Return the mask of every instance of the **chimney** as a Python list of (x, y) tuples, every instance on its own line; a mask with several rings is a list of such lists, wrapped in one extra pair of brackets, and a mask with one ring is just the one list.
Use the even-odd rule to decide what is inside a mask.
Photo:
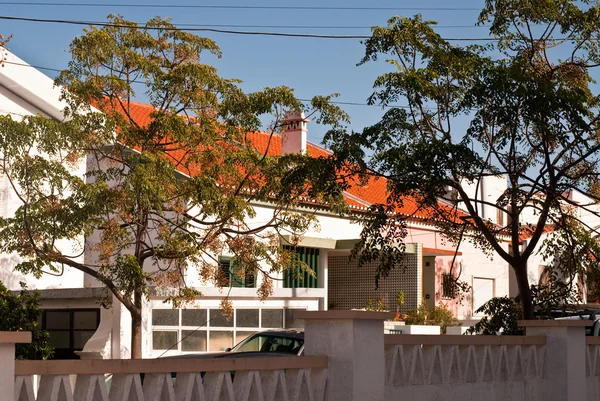
[(282, 134), (282, 154), (297, 153), (306, 153), (307, 133), (307, 124), (309, 120), (305, 118), (304, 112), (299, 111), (287, 111), (283, 120), (284, 130)]

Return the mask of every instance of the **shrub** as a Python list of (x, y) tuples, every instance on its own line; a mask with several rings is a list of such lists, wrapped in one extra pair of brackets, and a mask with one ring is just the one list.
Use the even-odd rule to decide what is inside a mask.
[(444, 305), (440, 306), (428, 307), (424, 302), (416, 309), (410, 310), (407, 312), (407, 316), (405, 320), (406, 324), (423, 325), (439, 325), (443, 334), (446, 334), (446, 327), (459, 325), (460, 323), (454, 316), (450, 310)]
[(504, 297), (496, 297), (491, 299), (475, 311), (477, 313), (483, 313), (486, 315), (477, 323), (466, 331), (469, 334), (477, 333), (485, 335), (495, 335), (499, 332), (505, 335), (516, 335), (521, 334), (518, 325), (518, 321), (522, 315), (520, 304), (515, 298)]
[(0, 282), (0, 331), (31, 331), (32, 335), (32, 342), (29, 344), (16, 344), (16, 359), (47, 359), (53, 354), (53, 348), (48, 344), (49, 336), (47, 331), (41, 330), (38, 323), (41, 312), (39, 308), (39, 295), (37, 292), (27, 293), (25, 284), (21, 282), (22, 290), (17, 296)]

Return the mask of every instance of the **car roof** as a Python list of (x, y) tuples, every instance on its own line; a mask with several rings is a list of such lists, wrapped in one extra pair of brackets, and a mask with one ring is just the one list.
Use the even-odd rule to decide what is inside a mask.
[(266, 331), (261, 331), (253, 334), (252, 336), (279, 336), (300, 339), (304, 339), (304, 332), (300, 331), (292, 330), (264, 330)]

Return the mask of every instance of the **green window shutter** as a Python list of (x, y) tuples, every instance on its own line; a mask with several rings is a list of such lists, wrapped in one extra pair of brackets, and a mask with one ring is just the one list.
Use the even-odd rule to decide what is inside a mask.
[(219, 260), (219, 264), (224, 273), (228, 278), (228, 282), (229, 286), (236, 288), (254, 288), (256, 283), (254, 273), (249, 271), (244, 274), (240, 273), (241, 266), (237, 263), (235, 259), (230, 257), (220, 257)]
[(288, 269), (284, 275), (284, 288), (318, 288), (319, 260), (319, 249), (317, 248), (298, 247), (284, 246), (284, 249), (296, 252), (296, 256), (298, 260), (305, 263), (314, 273), (314, 275), (299, 268), (294, 273)]

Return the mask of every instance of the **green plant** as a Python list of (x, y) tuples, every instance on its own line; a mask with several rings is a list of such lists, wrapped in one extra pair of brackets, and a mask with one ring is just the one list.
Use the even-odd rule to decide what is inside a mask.
[(485, 335), (495, 335), (499, 332), (505, 335), (519, 335), (518, 321), (521, 319), (522, 313), (521, 308), (517, 299), (508, 297), (496, 297), (491, 299), (475, 311), (477, 313), (483, 313), (486, 315), (476, 324), (467, 330), (467, 334), (473, 334), (477, 333)]
[(404, 304), (405, 300), (405, 294), (404, 292), (400, 290), (396, 295), (396, 313), (399, 313), (400, 311), (400, 307)]
[(377, 297), (379, 298), (376, 298), (374, 303), (371, 299), (367, 299), (365, 309), (368, 311), (384, 312), (389, 311), (389, 306), (385, 305), (384, 301), (382, 297)]
[(7, 289), (1, 281), (0, 284), (0, 331), (30, 331), (32, 334), (32, 342), (29, 344), (16, 344), (16, 359), (47, 359), (52, 355), (53, 349), (49, 344), (49, 335), (47, 331), (43, 330), (39, 327), (39, 319), (41, 312), (39, 308), (39, 295), (37, 292), (27, 293), (25, 284), (21, 282), (22, 290), (18, 295)]
[(406, 324), (423, 325), (439, 325), (442, 333), (445, 334), (447, 327), (459, 325), (461, 323), (454, 316), (452, 312), (445, 305), (429, 307), (424, 302), (416, 309), (407, 311)]

